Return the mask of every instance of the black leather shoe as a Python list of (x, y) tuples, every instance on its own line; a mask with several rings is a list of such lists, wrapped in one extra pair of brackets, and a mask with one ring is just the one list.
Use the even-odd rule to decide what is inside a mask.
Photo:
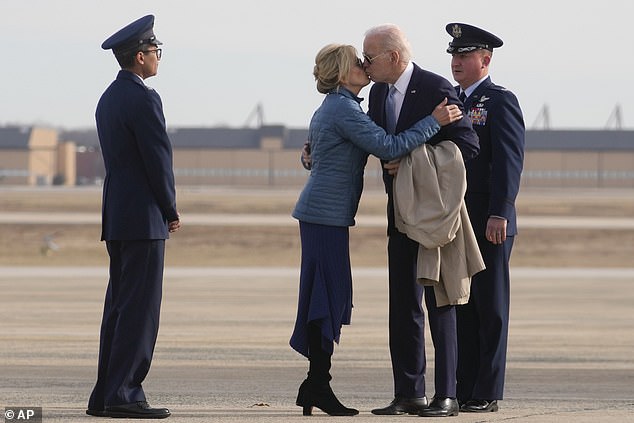
[(387, 407), (374, 409), (370, 411), (376, 415), (388, 415), (417, 414), (428, 406), (428, 402), (426, 396), (421, 398), (395, 398)]
[(107, 417), (106, 413), (105, 415), (105, 410), (89, 409), (87, 409), (86, 412), (87, 415), (98, 417)]
[(470, 400), (461, 406), (460, 410), (466, 412), (498, 412), (498, 407), (497, 400)]
[(422, 410), (417, 414), (421, 417), (440, 417), (457, 416), (459, 413), (459, 408), (458, 401), (454, 398), (440, 397), (442, 398), (434, 398), (427, 409)]
[(138, 402), (113, 406), (107, 406), (105, 410), (105, 416), (113, 418), (137, 418), (160, 419), (169, 417), (171, 414), (169, 410), (165, 408), (151, 408), (146, 401), (138, 401)]

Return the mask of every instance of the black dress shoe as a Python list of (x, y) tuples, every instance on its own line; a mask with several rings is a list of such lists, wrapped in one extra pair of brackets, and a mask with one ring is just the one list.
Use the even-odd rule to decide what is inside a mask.
[(86, 412), (87, 416), (88, 415), (99, 417), (107, 417), (105, 410), (89, 409), (87, 409)]
[(498, 412), (498, 407), (497, 400), (470, 400), (463, 404), (460, 410), (466, 412)]
[(169, 417), (171, 414), (169, 410), (165, 408), (151, 408), (146, 401), (138, 401), (138, 402), (113, 406), (107, 406), (105, 410), (105, 416), (113, 418), (137, 418), (160, 419)]
[(388, 406), (371, 410), (372, 413), (376, 415), (388, 415), (417, 414), (428, 406), (428, 402), (426, 396), (421, 398), (395, 398)]
[(440, 417), (457, 416), (459, 413), (459, 408), (458, 401), (454, 398), (440, 397), (442, 398), (434, 398), (427, 409), (422, 410), (417, 414), (421, 417)]

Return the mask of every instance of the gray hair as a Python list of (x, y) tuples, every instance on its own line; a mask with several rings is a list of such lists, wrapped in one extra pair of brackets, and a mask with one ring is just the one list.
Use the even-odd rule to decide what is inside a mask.
[(366, 31), (365, 37), (372, 36), (376, 36), (380, 37), (380, 42), (384, 50), (395, 51), (399, 52), (399, 56), (403, 62), (408, 62), (411, 60), (412, 54), (411, 46), (407, 38), (402, 30), (397, 25), (388, 23), (373, 27)]

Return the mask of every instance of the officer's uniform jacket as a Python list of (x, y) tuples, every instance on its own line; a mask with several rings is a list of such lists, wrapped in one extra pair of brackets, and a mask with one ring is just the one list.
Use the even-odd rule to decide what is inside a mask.
[(489, 215), (507, 218), (507, 235), (511, 236), (517, 234), (515, 200), (519, 190), (524, 157), (525, 129), (521, 110), (516, 96), (506, 88), (495, 85), (488, 76), (464, 102), (464, 107), (479, 138), (480, 154), (465, 164), (467, 172), (467, 184), (466, 203), (476, 235), (484, 237)]
[(172, 148), (167, 134), (160, 96), (151, 88), (146, 86), (138, 76), (127, 70), (121, 70), (102, 96), (97, 106), (96, 115), (97, 128), (106, 171), (103, 193), (102, 215), (102, 240), (119, 240), (164, 239), (170, 238), (166, 222), (177, 220), (174, 178), (172, 167)]

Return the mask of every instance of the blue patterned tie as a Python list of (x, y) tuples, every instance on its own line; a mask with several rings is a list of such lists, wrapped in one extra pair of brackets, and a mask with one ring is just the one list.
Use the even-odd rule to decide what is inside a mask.
[(395, 133), (396, 129), (397, 118), (396, 113), (396, 106), (395, 97), (396, 89), (394, 85), (392, 85), (389, 90), (386, 99), (385, 103), (386, 119), (386, 129), (388, 133), (393, 134)]

